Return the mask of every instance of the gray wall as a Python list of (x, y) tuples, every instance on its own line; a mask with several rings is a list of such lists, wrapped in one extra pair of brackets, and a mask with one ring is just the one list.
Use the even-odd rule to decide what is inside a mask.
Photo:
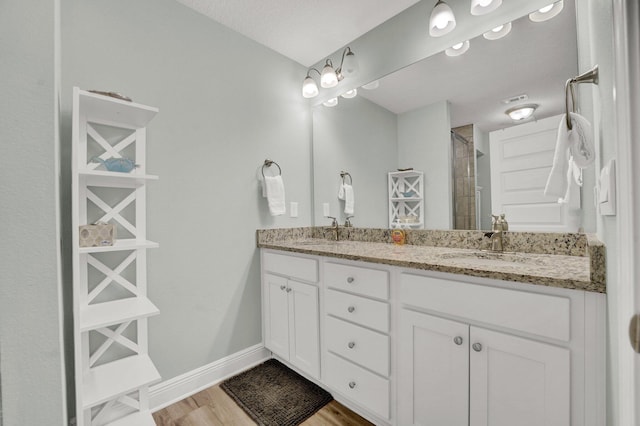
[(7, 0), (0, 3), (0, 92), (4, 98), (0, 106), (0, 309), (0, 345), (3, 424), (9, 426), (66, 424), (64, 377), (61, 341), (62, 332), (59, 259), (58, 164), (58, 76), (56, 69), (59, 51), (56, 33), (58, 26), (58, 1), (37, 1)]
[[(305, 70), (302, 66), (171, 0), (156, 0), (92, 2), (77, 0), (62, 0), (62, 118), (63, 170), (69, 170), (71, 93), (73, 86), (121, 92), (142, 103), (159, 107), (160, 112), (148, 126), (148, 171), (161, 177), (150, 185), (147, 197), (148, 237), (161, 245), (148, 253), (149, 295), (162, 312), (149, 320), (149, 352), (165, 381), (261, 342), (261, 320), (259, 258), (255, 243), (256, 228), (307, 226), (311, 225), (311, 117), (307, 101), (300, 96), (300, 86)], [(256, 177), (265, 158), (276, 160), (281, 167), (286, 189), (287, 216), (271, 217)], [(66, 173), (62, 211), (68, 219), (70, 212), (69, 177)], [(299, 218), (288, 218), (288, 202), (299, 202)], [(65, 223), (65, 236), (70, 235), (70, 218)], [(64, 252), (71, 252), (67, 238)], [(70, 272), (65, 280), (70, 287)]]
[(424, 172), (425, 229), (452, 229), (452, 219), (451, 200), (452, 196), (451, 181), (451, 150), (449, 105), (447, 101), (442, 101), (437, 103), (399, 115), (398, 120), (398, 167), (403, 168), (412, 167), (416, 170)]
[(313, 111), (313, 138), (315, 221), (317, 226), (330, 225), (330, 220), (323, 218), (323, 203), (330, 203), (331, 216), (339, 218), (340, 224), (344, 224), (344, 201), (339, 201), (337, 197), (339, 186), (341, 182), (340, 171), (349, 171), (353, 179), (355, 206), (355, 216), (351, 223), (356, 227), (388, 228), (388, 205), (387, 172), (395, 170), (397, 162), (397, 115), (361, 97), (350, 99), (341, 99), (336, 107), (316, 106)]

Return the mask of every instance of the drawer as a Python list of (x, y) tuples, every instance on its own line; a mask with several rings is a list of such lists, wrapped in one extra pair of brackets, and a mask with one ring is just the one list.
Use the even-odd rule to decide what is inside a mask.
[(388, 336), (361, 327), (332, 317), (325, 317), (325, 336), (327, 349), (379, 374), (388, 377), (390, 368), (390, 341)]
[(371, 297), (387, 300), (389, 297), (389, 276), (387, 271), (352, 266), (332, 263), (326, 263), (324, 271), (325, 273), (324, 278), (327, 286), (333, 288)]
[(401, 277), (400, 299), (402, 303), (467, 319), (568, 342), (570, 338), (571, 298), (480, 285), (403, 273)]
[(389, 419), (390, 389), (389, 381), (359, 367), (328, 352), (326, 359), (326, 363), (325, 380), (327, 384), (341, 394), (366, 408), (367, 409), (385, 419)]
[(262, 270), (282, 275), (292, 278), (296, 278), (310, 282), (318, 282), (318, 261), (315, 259), (280, 254), (269, 252), (263, 252), (262, 261)]
[(385, 333), (389, 333), (390, 321), (390, 309), (388, 303), (383, 302), (333, 290), (327, 290), (326, 294), (325, 311), (332, 315), (379, 331)]

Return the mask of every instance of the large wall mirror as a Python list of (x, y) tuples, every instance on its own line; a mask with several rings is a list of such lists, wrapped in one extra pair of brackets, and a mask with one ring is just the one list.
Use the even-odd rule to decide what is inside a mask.
[[(555, 146), (555, 134), (565, 109), (564, 82), (578, 73), (578, 62), (575, 6), (573, 0), (564, 0), (564, 7), (560, 14), (545, 22), (532, 22), (527, 15), (511, 23), (511, 32), (496, 41), (482, 36), (470, 40), (468, 51), (457, 57), (441, 52), (379, 79), (369, 88), (361, 87), (354, 98), (338, 98), (337, 106), (316, 105), (313, 112), (314, 214), (316, 226), (327, 225), (331, 222), (324, 217), (328, 203), (330, 215), (345, 223), (344, 202), (337, 199), (343, 171), (352, 177), (355, 202), (354, 226), (384, 228), (390, 227), (387, 173), (401, 168), (412, 168), (424, 172), (424, 229), (490, 229), (490, 213), (497, 213), (495, 200), (507, 197), (516, 189), (541, 197), (550, 165), (533, 170), (527, 168), (538, 160), (525, 161), (513, 178), (500, 175), (496, 168), (506, 160), (493, 152), (518, 134), (522, 141), (519, 149), (529, 155), (541, 155), (552, 159)], [(585, 187), (570, 203), (557, 210), (551, 198), (548, 210), (534, 208), (523, 201), (521, 210), (510, 206), (512, 212), (527, 211), (530, 217), (525, 225), (514, 224), (513, 230), (550, 231), (583, 229), (591, 233), (595, 227), (595, 215), (588, 184), (595, 180), (592, 168), (583, 170)], [(533, 103), (538, 106), (531, 118), (516, 122), (505, 113), (509, 108)], [(570, 218), (570, 229), (557, 228), (555, 214)], [(547, 132), (547, 141), (538, 141), (533, 135)]]

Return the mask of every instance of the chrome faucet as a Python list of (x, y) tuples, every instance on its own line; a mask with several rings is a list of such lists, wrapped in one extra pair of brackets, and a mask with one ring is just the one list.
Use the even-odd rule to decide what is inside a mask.
[(505, 218), (505, 214), (501, 214), (500, 216), (496, 215), (491, 215), (492, 219), (492, 232), (488, 232), (483, 234), (490, 239), (491, 243), (491, 251), (498, 252), (504, 251), (504, 242), (503, 235), (504, 231), (508, 230), (508, 224)]
[(346, 217), (344, 227), (346, 228), (353, 227), (353, 226), (350, 221), (350, 219), (354, 217), (353, 215)]
[(332, 219), (331, 229), (334, 234), (334, 237), (335, 241), (339, 241), (339, 225), (337, 220), (335, 217), (327, 216), (326, 215), (327, 218)]

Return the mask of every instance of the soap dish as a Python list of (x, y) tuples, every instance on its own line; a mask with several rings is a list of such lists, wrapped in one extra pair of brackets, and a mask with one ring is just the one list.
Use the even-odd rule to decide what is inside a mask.
[(405, 192), (402, 192), (403, 197), (409, 198), (410, 197), (415, 197), (416, 195), (415, 191), (409, 191)]

